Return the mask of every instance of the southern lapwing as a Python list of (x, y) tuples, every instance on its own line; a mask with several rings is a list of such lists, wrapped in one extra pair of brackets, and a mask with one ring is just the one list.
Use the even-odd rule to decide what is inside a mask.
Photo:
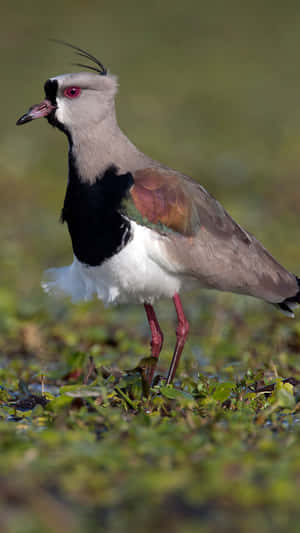
[[(44, 85), (46, 99), (33, 107), (17, 121), (17, 126), (44, 116), (52, 125), (66, 134), (69, 144), (69, 174), (61, 221), (67, 222), (74, 253), (74, 261), (70, 266), (48, 270), (50, 278), (44, 285), (46, 291), (65, 293), (74, 301), (89, 300), (95, 296), (107, 303), (139, 303), (144, 305), (151, 332), (151, 353), (157, 362), (163, 343), (163, 336), (152, 303), (161, 298), (173, 298), (178, 320), (176, 331), (177, 341), (167, 379), (168, 385), (173, 380), (189, 330), (189, 325), (184, 313), (179, 294), (197, 286), (253, 296), (275, 305), (288, 315), (293, 317), (293, 309), (300, 301), (300, 279), (279, 264), (253, 236), (238, 225), (215, 199), (200, 185), (190, 178), (163, 165), (140, 152), (120, 129), (116, 118), (115, 99), (118, 85), (116, 77), (108, 72), (101, 62), (89, 53), (65, 42), (92, 65), (77, 65), (89, 70), (52, 77)], [(148, 374), (149, 383), (153, 377), (153, 368)]]

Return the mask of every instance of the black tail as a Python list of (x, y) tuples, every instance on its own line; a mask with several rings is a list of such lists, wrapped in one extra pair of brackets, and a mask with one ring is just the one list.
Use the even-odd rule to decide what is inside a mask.
[(295, 275), (298, 285), (299, 289), (295, 296), (289, 297), (284, 300), (281, 302), (275, 305), (280, 308), (282, 312), (288, 316), (293, 318), (294, 314), (293, 309), (299, 306), (300, 304), (300, 278), (296, 277)]

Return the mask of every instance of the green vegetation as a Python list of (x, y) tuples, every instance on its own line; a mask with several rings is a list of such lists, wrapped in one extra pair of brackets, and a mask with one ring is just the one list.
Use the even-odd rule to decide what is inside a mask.
[[(178, 2), (103, 1), (99, 3), (54, 0), (43, 7), (35, 0), (28, 5), (3, 4), (1, 39), (2, 96), (0, 144), (1, 273), (0, 300), (0, 530), (11, 533), (104, 531), (114, 533), (149, 531), (180, 533), (299, 531), (300, 445), (300, 320), (290, 320), (268, 305), (243, 297), (197, 291), (183, 298), (192, 331), (173, 387), (166, 387), (160, 379), (145, 398), (142, 373), (149, 353), (149, 335), (143, 309), (136, 306), (104, 309), (100, 302), (76, 306), (46, 298), (38, 287), (43, 269), (72, 261), (67, 229), (57, 222), (66, 182), (66, 141), (43, 121), (15, 129), (15, 119), (43, 97), (42, 84), (49, 76), (72, 70), (73, 53), (47, 41), (48, 37), (64, 38), (93, 51), (120, 78), (119, 121), (131, 138), (148, 154), (196, 178), (212, 192), (238, 221), (258, 237), (275, 256), (291, 270), (300, 274), (299, 220), (300, 71), (298, 65), (300, 6), (295, 2)], [(170, 302), (161, 302), (156, 308), (167, 338), (157, 373), (165, 375), (171, 358), (174, 341), (174, 313)]]

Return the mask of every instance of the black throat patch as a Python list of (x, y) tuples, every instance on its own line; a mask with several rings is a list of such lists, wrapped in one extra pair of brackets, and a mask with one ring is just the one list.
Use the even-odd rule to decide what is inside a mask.
[(49, 79), (45, 82), (44, 87), (44, 89), (46, 97), (51, 103), (52, 105), (56, 105), (57, 104), (56, 100), (58, 87), (58, 83), (57, 80), (53, 80)]
[(118, 175), (116, 167), (112, 166), (105, 171), (104, 175), (100, 177), (92, 184), (80, 181), (74, 159), (69, 155), (69, 179), (61, 218), (62, 222), (67, 222), (74, 253), (79, 261), (90, 266), (98, 266), (124, 248), (131, 237), (130, 222), (122, 213), (121, 206), (122, 201), (128, 194), (133, 183), (133, 179), (130, 173)]
[[(57, 100), (58, 84), (57, 80), (53, 79), (54, 80), (48, 79), (44, 85), (44, 89), (46, 98), (50, 101), (52, 105), (57, 107)], [(49, 124), (58, 129), (67, 135), (69, 139), (71, 138), (67, 129), (56, 117), (56, 107), (48, 114), (46, 118)]]

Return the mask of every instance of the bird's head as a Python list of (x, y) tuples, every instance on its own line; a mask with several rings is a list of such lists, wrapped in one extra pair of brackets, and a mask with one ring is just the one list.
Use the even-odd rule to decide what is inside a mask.
[(77, 54), (91, 60), (97, 66), (79, 65), (90, 70), (89, 72), (70, 73), (50, 78), (45, 83), (44, 87), (45, 95), (45, 99), (40, 103), (31, 107), (28, 111), (18, 119), (17, 125), (21, 125), (38, 118), (45, 117), (50, 124), (57, 127), (72, 137), (72, 132), (77, 129), (83, 131), (87, 128), (91, 128), (93, 124), (97, 124), (103, 120), (114, 111), (114, 97), (117, 91), (117, 78), (107, 72), (102, 63), (89, 53), (82, 50), (67, 43), (62, 43), (75, 49)]

